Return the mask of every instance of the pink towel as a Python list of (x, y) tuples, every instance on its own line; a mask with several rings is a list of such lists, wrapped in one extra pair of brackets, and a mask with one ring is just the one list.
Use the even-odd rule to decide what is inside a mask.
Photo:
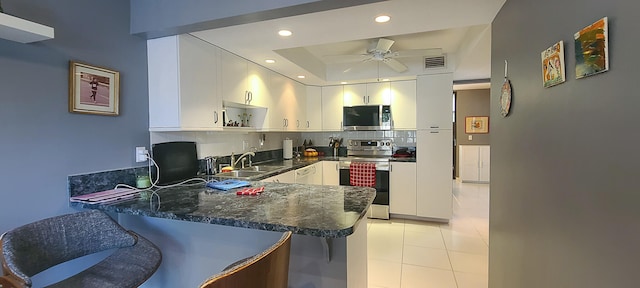
[(375, 187), (376, 183), (376, 164), (371, 162), (351, 162), (350, 167), (350, 185), (354, 186)]

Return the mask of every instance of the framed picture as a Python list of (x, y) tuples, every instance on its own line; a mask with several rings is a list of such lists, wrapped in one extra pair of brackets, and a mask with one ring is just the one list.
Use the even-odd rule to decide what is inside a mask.
[(576, 79), (578, 79), (605, 72), (609, 70), (608, 41), (608, 18), (604, 17), (574, 34), (575, 43), (576, 71)]
[(489, 117), (487, 116), (469, 116), (465, 117), (465, 133), (468, 134), (484, 134), (489, 133)]
[(90, 65), (71, 61), (70, 66), (69, 93), (69, 112), (113, 116), (119, 115), (119, 72), (100, 67)]
[(542, 65), (543, 82), (543, 86), (546, 88), (565, 82), (565, 75), (564, 52), (563, 41), (561, 41), (556, 43), (541, 53)]

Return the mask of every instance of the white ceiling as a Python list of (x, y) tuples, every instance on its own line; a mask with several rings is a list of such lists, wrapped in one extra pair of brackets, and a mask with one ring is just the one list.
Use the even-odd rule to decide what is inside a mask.
[[(412, 79), (417, 75), (450, 71), (454, 73), (454, 80), (490, 79), (491, 22), (506, 0), (391, 0), (375, 3), (246, 24), (190, 33), (219, 47), (308, 85), (323, 85), (338, 84), (342, 81), (357, 82), (374, 81), (381, 78), (398, 79)], [(325, 55), (358, 54), (365, 53), (371, 42), (382, 37), (393, 40), (392, 51), (415, 49), (440, 48), (446, 57), (447, 68), (425, 71), (422, 57), (397, 58), (410, 69), (402, 73), (395, 72), (379, 61), (340, 63), (331, 60)], [(374, 22), (374, 18), (382, 13), (391, 16), (391, 21), (382, 24)], [(281, 28), (293, 31), (293, 36), (285, 38), (276, 34)], [(265, 64), (264, 59), (275, 59), (275, 64)], [(298, 79), (297, 75), (305, 75), (306, 79)]]

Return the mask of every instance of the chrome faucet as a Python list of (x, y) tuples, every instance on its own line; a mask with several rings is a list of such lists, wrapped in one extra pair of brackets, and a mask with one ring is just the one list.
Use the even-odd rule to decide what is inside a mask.
[[(249, 156), (255, 156), (255, 153), (253, 152), (247, 152), (239, 156), (234, 162), (234, 154), (232, 153), (231, 161), (231, 165), (232, 169), (235, 169), (235, 167), (239, 161), (240, 162), (244, 157)], [(242, 168), (244, 168), (243, 166)]]

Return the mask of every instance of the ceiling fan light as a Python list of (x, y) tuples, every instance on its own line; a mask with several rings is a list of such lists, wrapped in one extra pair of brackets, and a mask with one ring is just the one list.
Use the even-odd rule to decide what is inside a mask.
[(380, 15), (375, 18), (375, 22), (380, 23), (385, 23), (389, 21), (390, 21), (390, 16), (386, 15)]
[(285, 29), (278, 31), (278, 33), (280, 36), (287, 37), (292, 35), (292, 32), (289, 30), (283, 30)]

